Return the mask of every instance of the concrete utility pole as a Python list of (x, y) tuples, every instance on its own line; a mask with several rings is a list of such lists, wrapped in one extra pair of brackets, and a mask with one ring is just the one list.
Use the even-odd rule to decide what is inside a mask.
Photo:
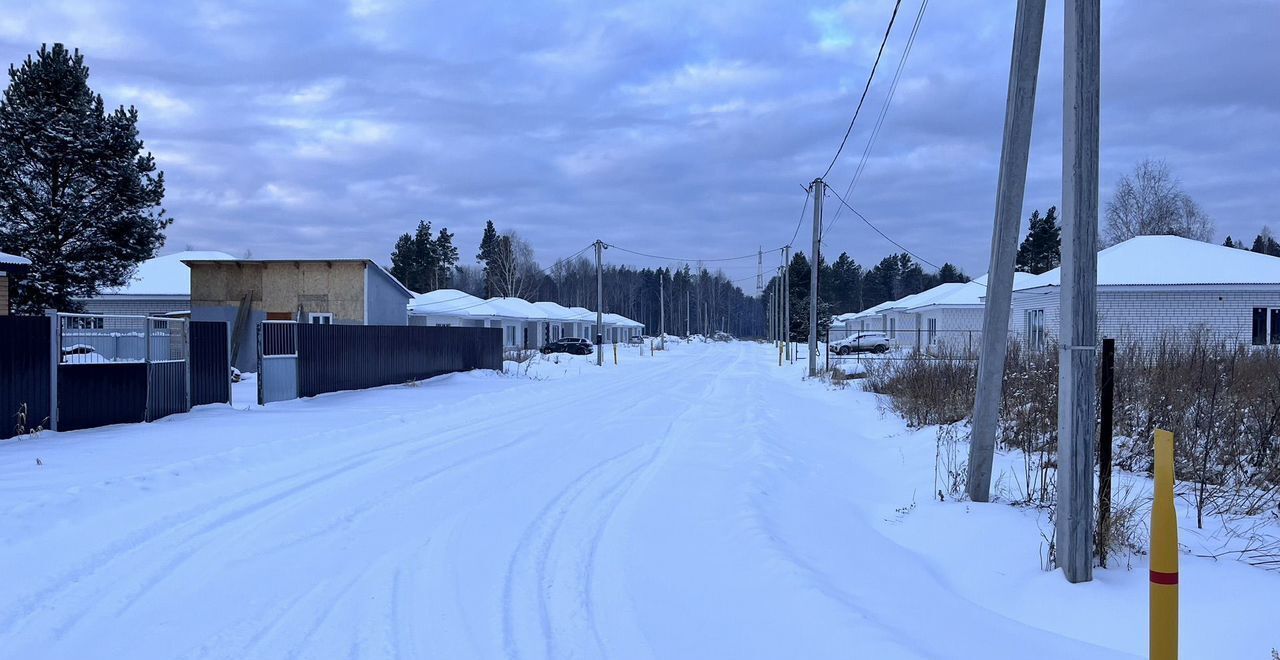
[(1065, 0), (1063, 150), (1063, 230), (1062, 235), (1060, 359), (1058, 419), (1058, 458), (1056, 536), (1058, 561), (1068, 581), (1075, 583), (1092, 580), (1092, 555), (1094, 448), (1096, 431), (1097, 355), (1096, 262), (1099, 194), (1100, 0)]
[(602, 272), (602, 252), (604, 245), (602, 241), (598, 240), (595, 243), (595, 248), (597, 272), (597, 306), (596, 340), (597, 366), (603, 366), (603, 297)]
[(781, 271), (782, 281), (782, 320), (782, 335), (785, 346), (785, 358), (789, 363), (793, 358), (790, 331), (790, 300), (789, 279), (790, 245), (783, 247), (783, 262)]
[(989, 501), (996, 432), (1007, 348), (1011, 298), (1032, 127), (1035, 96), (1044, 22), (1045, 0), (1019, 0), (1017, 9), (991, 251), (987, 280), (977, 388), (972, 424), (966, 489), (971, 500), (981, 502)]
[(819, 178), (813, 181), (814, 212), (813, 219), (813, 234), (812, 241), (813, 249), (810, 259), (811, 268), (809, 306), (809, 336), (808, 369), (809, 377), (817, 376), (817, 366), (816, 357), (818, 338), (818, 292), (820, 241), (824, 187), (823, 179)]
[(664, 277), (659, 270), (660, 290), (660, 298), (659, 302), (660, 312), (660, 341), (665, 342), (665, 306), (664, 301), (665, 297), (664, 290)]

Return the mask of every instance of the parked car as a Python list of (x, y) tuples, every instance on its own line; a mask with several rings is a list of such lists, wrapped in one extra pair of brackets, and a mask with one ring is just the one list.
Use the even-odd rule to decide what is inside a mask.
[(560, 353), (565, 353), (581, 355), (591, 355), (594, 351), (594, 345), (588, 340), (583, 338), (567, 337), (549, 342), (540, 349), (543, 354)]
[(888, 351), (891, 346), (891, 340), (882, 332), (867, 332), (858, 334), (830, 343), (830, 350), (839, 355), (847, 355), (852, 353), (865, 352), (883, 353)]
[(645, 342), (645, 338), (641, 336), (633, 336), (628, 339), (628, 343), (632, 345), (643, 345)]

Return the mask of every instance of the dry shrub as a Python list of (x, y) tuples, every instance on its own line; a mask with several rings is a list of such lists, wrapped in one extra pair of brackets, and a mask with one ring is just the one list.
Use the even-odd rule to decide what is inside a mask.
[(953, 423), (966, 419), (971, 413), (976, 385), (976, 362), (968, 359), (931, 357), (919, 352), (913, 352), (904, 356), (869, 360), (866, 369), (866, 386), (868, 390), (888, 396), (891, 408), (904, 418), (909, 425), (915, 427)]
[[(1176, 440), (1175, 469), (1181, 494), (1194, 503), (1201, 526), (1205, 515), (1280, 515), (1280, 353), (1268, 347), (1256, 347), (1218, 340), (1205, 332), (1168, 333), (1155, 340), (1118, 340), (1115, 370), (1114, 432), (1116, 465), (1125, 470), (1150, 474), (1154, 429), (1173, 431)], [(1048, 504), (1056, 470), (1058, 361), (1059, 352), (1053, 345), (1039, 352), (1011, 342), (1006, 363), (998, 437), (1003, 447), (1022, 451), (1024, 469), (1014, 501), (1040, 505)], [(947, 424), (969, 419), (976, 388), (976, 370), (974, 362), (954, 357), (940, 358), (914, 353), (898, 358), (869, 362), (867, 389), (889, 396), (889, 406), (912, 426)]]

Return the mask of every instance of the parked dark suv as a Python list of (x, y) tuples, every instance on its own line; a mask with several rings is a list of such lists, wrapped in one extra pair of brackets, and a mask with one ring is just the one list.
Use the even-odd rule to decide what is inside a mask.
[(571, 337), (561, 338), (561, 339), (549, 342), (540, 349), (543, 354), (560, 353), (566, 353), (580, 355), (591, 355), (594, 351), (594, 346), (588, 339)]

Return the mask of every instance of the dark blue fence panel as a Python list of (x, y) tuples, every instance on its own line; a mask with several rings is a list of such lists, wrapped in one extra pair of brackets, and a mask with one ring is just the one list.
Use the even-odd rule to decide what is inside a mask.
[(59, 431), (83, 429), (119, 423), (144, 422), (147, 402), (147, 363), (141, 362), (100, 364), (66, 364), (58, 366)]
[(220, 321), (192, 321), (190, 325), (191, 394), (191, 406), (215, 403), (230, 403), (230, 370), (228, 338), (228, 323)]
[(49, 426), (51, 374), (50, 322), (48, 317), (7, 316), (0, 316), (0, 439), (10, 438), (17, 434), (20, 426), (25, 431)]
[(169, 415), (187, 411), (186, 390), (186, 362), (175, 361), (148, 363), (149, 379), (147, 397), (147, 421), (153, 421)]
[(368, 388), (428, 378), (448, 373), (478, 369), (502, 369), (502, 331), (496, 328), (423, 327), (413, 326), (375, 326), (299, 324), (297, 330), (299, 396), (313, 396), (327, 392)]

